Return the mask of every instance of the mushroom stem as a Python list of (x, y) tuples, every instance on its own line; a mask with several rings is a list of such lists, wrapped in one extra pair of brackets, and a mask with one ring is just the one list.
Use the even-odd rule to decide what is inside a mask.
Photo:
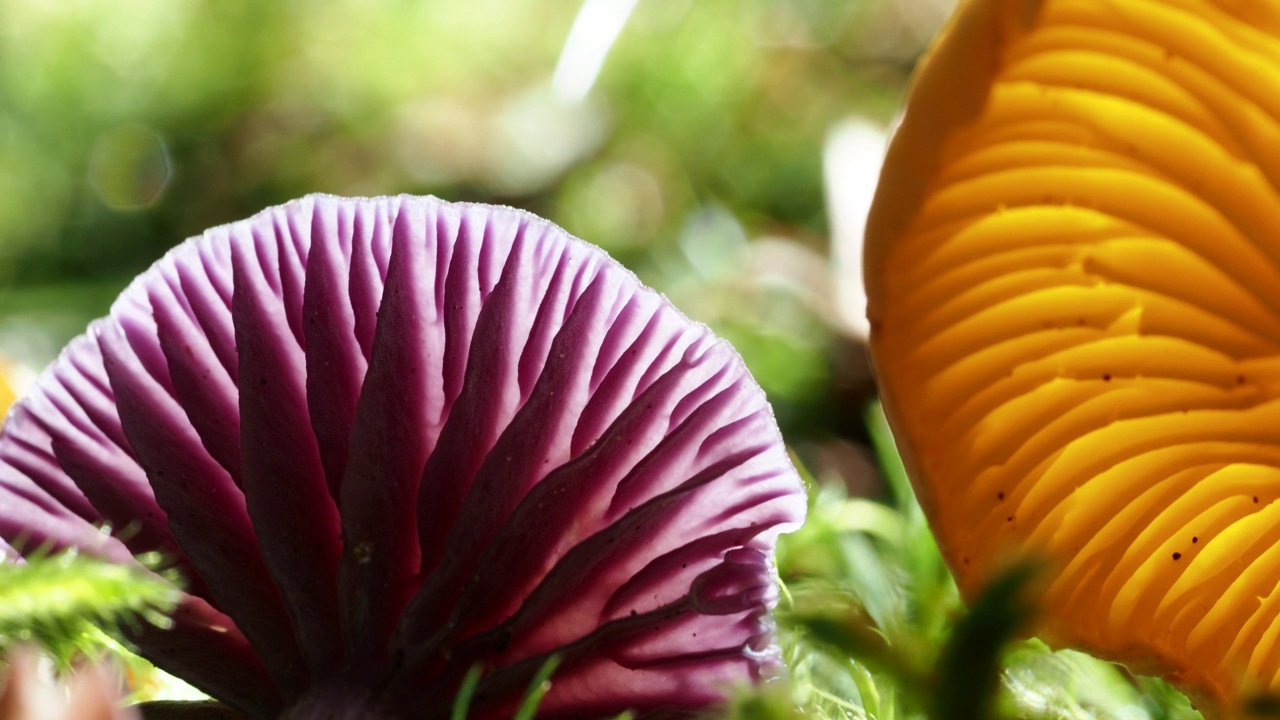
[(244, 720), (245, 716), (222, 704), (214, 701), (202, 702), (178, 701), (152, 701), (142, 703), (136, 706), (141, 715), (142, 720)]
[(355, 688), (339, 686), (327, 688), (317, 687), (310, 692), (289, 708), (280, 716), (279, 720), (398, 720), (399, 716), (379, 704), (368, 696), (368, 692)]

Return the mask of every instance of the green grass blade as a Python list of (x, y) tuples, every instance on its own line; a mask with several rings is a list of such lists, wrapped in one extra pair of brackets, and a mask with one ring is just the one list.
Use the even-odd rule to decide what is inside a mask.
[(479, 682), (482, 672), (481, 665), (472, 665), (464, 677), (455, 696), (451, 712), (451, 720), (465, 720), (473, 694)]
[(550, 679), (560, 662), (559, 656), (553, 654), (542, 666), (531, 681), (529, 689), (513, 720), (531, 720), (536, 713), (542, 699), (550, 688)]

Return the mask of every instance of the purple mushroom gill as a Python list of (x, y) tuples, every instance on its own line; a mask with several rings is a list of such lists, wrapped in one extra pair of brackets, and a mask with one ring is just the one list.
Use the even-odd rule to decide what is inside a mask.
[(535, 674), (553, 654), (560, 659), (541, 717), (606, 717), (630, 709), (652, 717), (692, 710), (720, 699), (731, 684), (768, 676), (779, 661), (769, 611), (777, 601), (772, 558), (776, 537), (803, 521), (805, 497), (764, 396), (730, 346), (684, 316), (601, 251), (524, 211), (414, 197), (357, 199), (311, 196), (188, 240), (138, 278), (86, 335), (74, 341), (9, 415), (0, 438), (0, 537), (12, 547), (76, 547), (122, 562), (158, 550), (187, 577), (186, 595), (170, 629), (137, 627), (134, 640), (147, 657), (251, 718), (434, 717), (447, 712), (462, 678), (473, 665), (483, 669), (470, 717), (509, 717)]

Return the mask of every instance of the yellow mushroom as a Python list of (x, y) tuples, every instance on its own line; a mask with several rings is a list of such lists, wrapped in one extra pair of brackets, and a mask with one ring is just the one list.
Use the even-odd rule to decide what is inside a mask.
[(961, 589), (971, 595), (1011, 557), (1031, 553), (1049, 561), (1041, 632), (1054, 642), (1078, 646), (1170, 677), (1219, 710), (1231, 711), (1243, 693), (1280, 689), (1280, 153), (1280, 2), (1273, 0), (972, 0), (962, 4), (920, 68), (887, 160), (867, 229), (866, 272), (874, 361), (901, 448)]

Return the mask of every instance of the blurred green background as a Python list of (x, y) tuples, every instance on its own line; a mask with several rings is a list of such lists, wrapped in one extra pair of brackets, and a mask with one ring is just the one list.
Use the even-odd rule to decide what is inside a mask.
[[(844, 230), (834, 252), (828, 199), (841, 181), (868, 202), (886, 125), (896, 112), (911, 65), (950, 9), (951, 0), (339, 0), (327, 2), (227, 0), (0, 0), (0, 351), (38, 368), (92, 318), (101, 315), (126, 282), (183, 238), (310, 192), (362, 195), (413, 193), (515, 205), (543, 215), (612, 253), (694, 318), (707, 322), (738, 346), (772, 398), (789, 438), (862, 437), (858, 413), (835, 410), (848, 395), (865, 400), (871, 394), (860, 338), (857, 296), (859, 228)], [(863, 138), (833, 164), (831, 138), (859, 119)]]

